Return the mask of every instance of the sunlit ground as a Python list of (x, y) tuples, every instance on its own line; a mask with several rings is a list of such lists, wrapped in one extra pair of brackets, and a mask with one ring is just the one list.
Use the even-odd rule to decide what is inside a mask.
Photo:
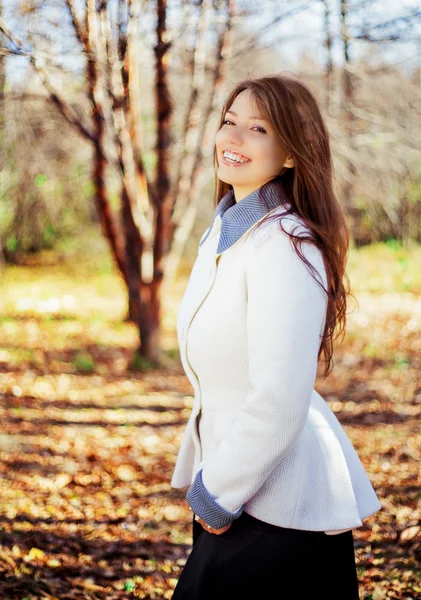
[[(170, 479), (192, 401), (192, 390), (180, 367), (174, 330), (177, 309), (185, 284), (186, 264), (170, 298), (166, 298), (163, 331), (164, 367), (144, 373), (127, 370), (137, 343), (136, 329), (124, 321), (126, 308), (125, 291), (109, 260), (105, 242), (94, 233), (84, 238), (79, 248), (63, 244), (58, 264), (56, 254), (37, 258), (35, 266), (7, 267), (2, 274), (0, 292), (0, 470), (0, 598), (170, 598), (191, 547), (191, 514), (185, 501), (185, 491), (171, 488)], [(421, 343), (421, 247), (405, 250), (391, 244), (351, 251), (348, 271), (359, 306), (350, 298), (347, 333), (343, 344), (337, 348), (333, 373), (315, 385), (341, 421), (359, 453), (384, 508), (354, 533), (361, 587), (361, 598), (375, 600), (392, 599), (407, 600), (421, 597), (421, 487), (420, 483)], [(330, 562), (326, 556), (326, 577)]]

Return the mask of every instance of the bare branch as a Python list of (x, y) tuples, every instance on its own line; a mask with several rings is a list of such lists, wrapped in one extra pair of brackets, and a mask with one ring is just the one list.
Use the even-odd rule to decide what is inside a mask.
[(83, 123), (69, 103), (62, 98), (54, 88), (49, 79), (46, 71), (42, 64), (44, 61), (31, 52), (25, 51), (22, 47), (24, 44), (18, 37), (14, 35), (4, 19), (0, 16), (0, 28), (16, 47), (17, 50), (1, 49), (1, 54), (13, 54), (27, 57), (39, 76), (45, 88), (48, 92), (51, 100), (68, 122), (73, 126), (87, 139), (92, 142), (95, 142), (95, 137)]
[[(256, 38), (251, 41), (247, 42), (242, 46), (237, 47), (235, 52), (232, 54), (231, 59), (234, 60), (240, 57), (243, 57), (245, 53), (247, 53), (257, 49), (256, 47), (262, 47), (261, 36), (268, 31), (274, 26), (277, 25), (284, 20), (305, 10), (312, 4), (312, 0), (304, 2), (298, 6), (294, 6), (276, 17), (264, 26), (260, 27), (256, 35)], [(290, 37), (294, 39), (302, 39), (302, 33)]]
[(0, 30), (2, 30), (5, 35), (9, 38), (18, 49), (22, 49), (24, 43), (17, 36), (13, 34), (3, 17), (0, 17)]
[(74, 0), (65, 0), (71, 16), (73, 25), (77, 38), (84, 48), (86, 49), (88, 41), (87, 32), (85, 26), (81, 22), (76, 13), (76, 10), (74, 4)]
[(29, 60), (38, 74), (44, 86), (48, 92), (51, 100), (70, 124), (74, 126), (83, 136), (91, 142), (95, 144), (95, 136), (87, 129), (73, 109), (70, 104), (69, 104), (58, 94), (49, 81), (47, 73), (45, 69), (37, 64), (36, 57), (29, 55)]

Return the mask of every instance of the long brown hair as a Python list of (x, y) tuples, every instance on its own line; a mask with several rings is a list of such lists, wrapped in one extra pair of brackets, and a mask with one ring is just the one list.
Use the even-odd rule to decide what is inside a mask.
[[(282, 168), (278, 175), (291, 205), (290, 212), (297, 214), (312, 233), (308, 236), (296, 236), (282, 229), (291, 239), (296, 252), (312, 271), (312, 275), (328, 296), (326, 322), (317, 359), (323, 354), (325, 365), (323, 377), (327, 377), (333, 368), (333, 340), (345, 334), (347, 297), (350, 293), (350, 282), (345, 270), (349, 246), (350, 232), (344, 212), (333, 190), (333, 166), (328, 132), (316, 100), (307, 86), (293, 75), (283, 73), (256, 78), (248, 78), (237, 83), (224, 102), (218, 130), (222, 127), (225, 116), (238, 94), (244, 90), (249, 90), (255, 107), (269, 121), (288, 154), (294, 158), (294, 168)], [(328, 290), (313, 274), (314, 269), (299, 249), (303, 241), (313, 243), (322, 253), (327, 276)], [(215, 201), (216, 205), (232, 186), (220, 180), (216, 175)], [(215, 175), (218, 167), (216, 146), (214, 152)], [(265, 217), (260, 224), (274, 216)], [(279, 215), (274, 215), (275, 219), (280, 219)]]

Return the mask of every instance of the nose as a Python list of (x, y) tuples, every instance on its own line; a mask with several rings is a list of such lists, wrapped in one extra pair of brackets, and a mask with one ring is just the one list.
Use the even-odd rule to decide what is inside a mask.
[(235, 145), (241, 146), (243, 141), (243, 135), (240, 131), (238, 127), (233, 127), (227, 132), (227, 136), (226, 138), (228, 143)]

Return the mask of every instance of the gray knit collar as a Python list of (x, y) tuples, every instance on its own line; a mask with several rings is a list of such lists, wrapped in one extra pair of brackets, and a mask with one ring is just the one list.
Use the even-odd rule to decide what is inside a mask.
[(233, 188), (229, 189), (227, 193), (222, 197), (215, 210), (210, 226), (206, 235), (200, 243), (203, 244), (210, 232), (217, 216), (221, 216), (221, 228), (217, 251), (218, 254), (223, 252), (235, 243), (247, 231), (258, 221), (264, 217), (267, 213), (283, 204), (288, 203), (286, 194), (280, 178), (276, 178), (267, 182), (237, 203), (235, 199)]

